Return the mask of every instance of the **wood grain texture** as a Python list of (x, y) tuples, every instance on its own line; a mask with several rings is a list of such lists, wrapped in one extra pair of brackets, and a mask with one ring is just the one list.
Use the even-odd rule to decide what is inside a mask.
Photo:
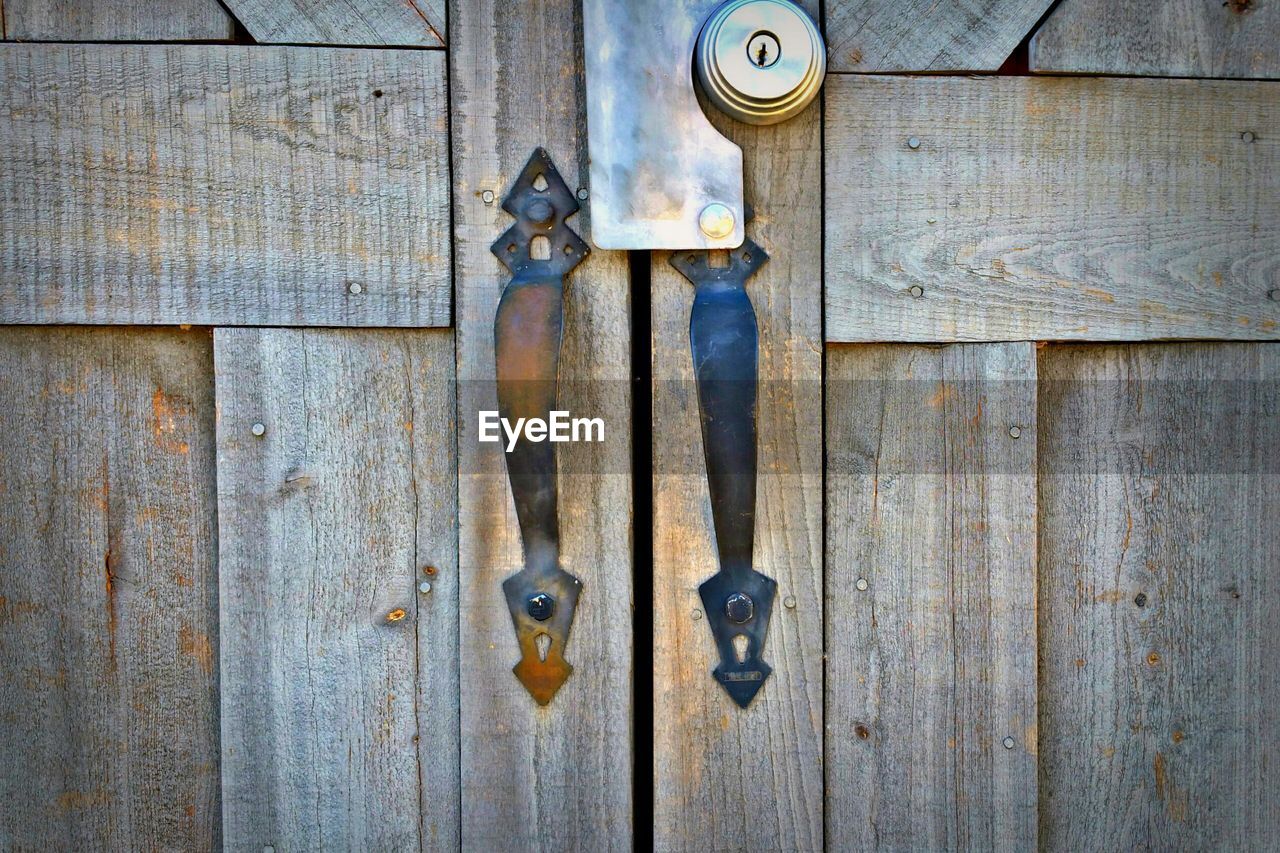
[[(371, 331), (219, 329), (215, 341), (218, 400), (218, 490), (222, 643), (222, 729), (224, 832), (228, 849), (391, 849), (457, 849), (457, 636), (454, 438), (451, 335), (443, 331)], [(416, 590), (422, 579), (434, 584), (429, 595)], [(254, 422), (266, 427), (263, 436), (253, 435)]]
[(445, 43), (445, 0), (227, 0), (227, 5), (256, 41), (263, 44), (298, 44), (397, 47), (443, 47)]
[(1157, 3), (1119, 3), (1106, 0), (1063, 0), (1037, 31), (1030, 42), (1030, 67), (1032, 71), (1163, 76), (1243, 78), (1280, 78), (1280, 6), (1269, 0), (1168, 0)]
[(0, 328), (0, 560), (0, 848), (11, 849), (217, 849), (220, 837), (217, 676), (218, 645), (212, 348), (208, 331)]
[(827, 421), (827, 833), (845, 849), (924, 850), (1035, 850), (1037, 837), (1036, 536), (1036, 363), (1032, 343), (917, 347), (871, 345), (828, 349)]
[(1119, 849), (1273, 850), (1280, 803), (1273, 775), (1280, 759), (1275, 734), (1280, 728), (1280, 510), (1280, 346), (1272, 344), (1155, 344), (1142, 346), (1050, 346), (1040, 350), (1040, 719), (1041, 844), (1048, 850)]
[(771, 258), (747, 283), (759, 327), (758, 467), (754, 568), (778, 581), (778, 587), (763, 655), (774, 671), (748, 709), (740, 709), (710, 674), (719, 660), (697, 588), (719, 568), (711, 515), (689, 334), (693, 286), (669, 265), (670, 252), (654, 252), (652, 258), (653, 483), (654, 741), (653, 749), (655, 850), (823, 850), (822, 470), (821, 244), (821, 112), (816, 105), (785, 124), (759, 129), (717, 117), (718, 127), (744, 149), (746, 197), (757, 216), (746, 229)]
[(825, 4), (825, 29), (830, 70), (838, 72), (967, 71), (992, 71), (1000, 68), (1052, 4), (1053, 0), (964, 0), (960, 2), (938, 2), (934, 0), (832, 0)]
[(826, 277), (827, 335), (830, 341), (957, 341), (1051, 339), (1274, 338), (1280, 335), (1280, 301), (1268, 298), (1280, 269), (1280, 110), (1273, 83), (1062, 78), (912, 79), (843, 76), (827, 81)]
[(167, 323), (426, 326), (450, 323), (447, 126), (444, 57), (437, 52), (202, 46), (4, 45), (0, 52), (0, 290), (0, 323)]
[(6, 0), (0, 8), (5, 26), (5, 39), (21, 41), (210, 41), (229, 40), (234, 37), (234, 21), (216, 0)]
[[(585, 111), (580, 61), (578, 3), (568, 0), (530, 4), (485, 0), (459, 0), (449, 7), (458, 329), (461, 605), (465, 616), (462, 633), (463, 848), (479, 850), (628, 850), (631, 846), (632, 526), (628, 269), (624, 253), (594, 252), (566, 281), (560, 376), (561, 406), (577, 417), (601, 417), (606, 423), (604, 442), (558, 445), (562, 566), (584, 583), (565, 657), (575, 670), (549, 706), (540, 709), (510, 671), (520, 655), (500, 584), (523, 564), (518, 526), (499, 445), (477, 442), (477, 410), (496, 410), (493, 326), (499, 295), (510, 276), (488, 247), (513, 221), (496, 203), (485, 205), (481, 193), (491, 189), (501, 200), (536, 147), (544, 145), (570, 188), (586, 185)], [(584, 238), (589, 232), (588, 210), (568, 221)]]

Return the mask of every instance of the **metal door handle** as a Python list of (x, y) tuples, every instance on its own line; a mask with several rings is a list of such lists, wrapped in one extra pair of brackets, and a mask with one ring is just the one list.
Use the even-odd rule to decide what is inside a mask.
[[(501, 206), (518, 220), (492, 245), (492, 250), (514, 275), (501, 295), (494, 326), (499, 416), (511, 424), (524, 417), (549, 420), (556, 403), (563, 317), (563, 278), (588, 255), (588, 246), (564, 223), (580, 207), (543, 148), (536, 149)], [(581, 587), (580, 579), (561, 569), (556, 454), (551, 441), (531, 442), (522, 433), (506, 453), (506, 463), (523, 544), (524, 567), (504, 581), (503, 588), (522, 656), (512, 671), (539, 705), (547, 705), (573, 671), (564, 655)]]
[(758, 354), (757, 318), (744, 284), (768, 259), (768, 255), (749, 239), (730, 253), (727, 267), (712, 267), (708, 251), (676, 252), (670, 263), (696, 286), (689, 333), (697, 386), (707, 475), (720, 568), (718, 572), (700, 585), (699, 591), (721, 660), (712, 673), (739, 706), (747, 708), (773, 669), (761, 658), (777, 582), (752, 568), (756, 491), (756, 417)]

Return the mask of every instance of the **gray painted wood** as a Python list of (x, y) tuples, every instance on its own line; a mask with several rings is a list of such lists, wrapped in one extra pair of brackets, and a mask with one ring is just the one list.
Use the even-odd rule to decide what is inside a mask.
[(0, 328), (0, 564), (0, 847), (7, 849), (217, 849), (220, 836), (217, 675), (218, 647), (212, 348), (208, 331)]
[(1280, 257), (1280, 117), (1273, 83), (1065, 78), (883, 78), (835, 76), (826, 83), (826, 331), (830, 341), (955, 341), (1050, 339), (1129, 340), (1198, 337), (1265, 339), (1279, 336), (1280, 300), (1270, 298)]
[(444, 57), (437, 52), (202, 46), (4, 45), (0, 52), (0, 246), (0, 323), (182, 323), (304, 325), (447, 325), (450, 321), (447, 131)]
[[(222, 669), (221, 674), (224, 831), (228, 848), (457, 849), (458, 810), (456, 541), (451, 528), (456, 518), (451, 334), (444, 331), (218, 329), (215, 340), (218, 405), (218, 488)], [(425, 596), (416, 589), (423, 579), (434, 585)]]
[(396, 47), (443, 47), (445, 30), (445, 0), (227, 0), (227, 5), (256, 41), (265, 44), (309, 44)]
[(1063, 0), (1032, 38), (1030, 46), (1030, 67), (1032, 71), (1165, 76), (1244, 78), (1280, 78), (1280, 6), (1270, 0), (1167, 0), (1157, 3), (1119, 3), (1106, 0)]
[(832, 0), (825, 4), (825, 29), (830, 70), (840, 72), (969, 71), (990, 71), (998, 69), (1018, 46), (1052, 4), (1052, 0), (967, 0), (963, 2), (939, 2), (935, 0)]
[(823, 850), (823, 760), (821, 314), (821, 113), (816, 105), (785, 124), (758, 129), (716, 117), (719, 127), (744, 149), (746, 193), (757, 214), (747, 233), (771, 255), (747, 285), (759, 323), (758, 469), (754, 567), (779, 582), (763, 657), (775, 670), (748, 710), (739, 709), (710, 674), (719, 660), (696, 587), (719, 568), (712, 525), (689, 336), (693, 286), (670, 266), (667, 251), (652, 255), (653, 484), (654, 742), (653, 750), (655, 847), (658, 851)]
[[(483, 191), (503, 197), (536, 147), (545, 146), (571, 189), (585, 185), (585, 126), (575, 34), (580, 29), (576, 0), (514, 4), (500, 0), (459, 0), (450, 7), (459, 400), (460, 535), (462, 634), (463, 849), (481, 850), (629, 850), (632, 842), (632, 621), (632, 527), (628, 272), (625, 253), (595, 252), (570, 275), (565, 292), (565, 329), (559, 370), (562, 407), (575, 415), (605, 419), (605, 442), (558, 445), (562, 564), (584, 583), (565, 657), (575, 670), (548, 707), (539, 708), (510, 671), (520, 655), (500, 584), (523, 564), (518, 526), (499, 445), (477, 442), (477, 409), (495, 410), (493, 321), (500, 293), (509, 276), (488, 247), (513, 221), (496, 203), (485, 205)], [(568, 222), (583, 236), (589, 233), (586, 210)]]
[(1274, 849), (1280, 799), (1272, 775), (1280, 760), (1275, 734), (1280, 728), (1280, 634), (1280, 469), (1275, 452), (1280, 438), (1280, 350), (1272, 344), (1152, 344), (1141, 346), (1050, 346), (1041, 350), (1040, 563), (1040, 742), (1042, 841), (1048, 850), (1119, 849)]
[(933, 347), (874, 345), (829, 348), (827, 363), (827, 834), (843, 849), (929, 849), (1035, 850), (1037, 835), (1036, 535), (1036, 367), (1033, 343)]
[(216, 0), (5, 0), (0, 9), (5, 25), (5, 39), (25, 41), (208, 41), (229, 40), (234, 37), (234, 21)]

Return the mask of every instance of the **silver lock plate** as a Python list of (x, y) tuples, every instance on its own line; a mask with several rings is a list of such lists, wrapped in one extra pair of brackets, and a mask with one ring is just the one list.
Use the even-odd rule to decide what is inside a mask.
[(744, 241), (743, 151), (713, 128), (698, 103), (692, 84), (694, 50), (700, 29), (721, 0), (583, 0), (583, 14), (587, 96), (591, 241), (600, 249), (693, 249), (736, 248)]

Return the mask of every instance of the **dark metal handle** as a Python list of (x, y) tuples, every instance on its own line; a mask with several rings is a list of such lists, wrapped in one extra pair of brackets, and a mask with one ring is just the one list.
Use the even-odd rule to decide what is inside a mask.
[(707, 476), (721, 570), (698, 587), (721, 660), (712, 674), (741, 708), (748, 706), (772, 670), (762, 657), (777, 582), (752, 569), (757, 470), (756, 413), (758, 362), (758, 332), (755, 312), (745, 289), (746, 280), (769, 259), (766, 253), (748, 239), (740, 248), (730, 251), (727, 267), (712, 267), (707, 251), (680, 252), (673, 255), (670, 263), (696, 286), (690, 326), (691, 351), (697, 384)]
[[(536, 149), (503, 203), (503, 208), (518, 219), (493, 245), (492, 250), (514, 274), (500, 300), (494, 327), (499, 416), (510, 424), (537, 417), (547, 422), (556, 404), (558, 365), (563, 323), (563, 277), (589, 253), (586, 245), (564, 222), (580, 207), (543, 148)], [(548, 704), (573, 671), (564, 655), (581, 587), (580, 580), (560, 567), (557, 476), (554, 443), (530, 441), (522, 434), (506, 453), (506, 462), (523, 543), (525, 567), (505, 580), (503, 587), (522, 655), (512, 671), (540, 706)], [(541, 259), (534, 245), (543, 241)]]

